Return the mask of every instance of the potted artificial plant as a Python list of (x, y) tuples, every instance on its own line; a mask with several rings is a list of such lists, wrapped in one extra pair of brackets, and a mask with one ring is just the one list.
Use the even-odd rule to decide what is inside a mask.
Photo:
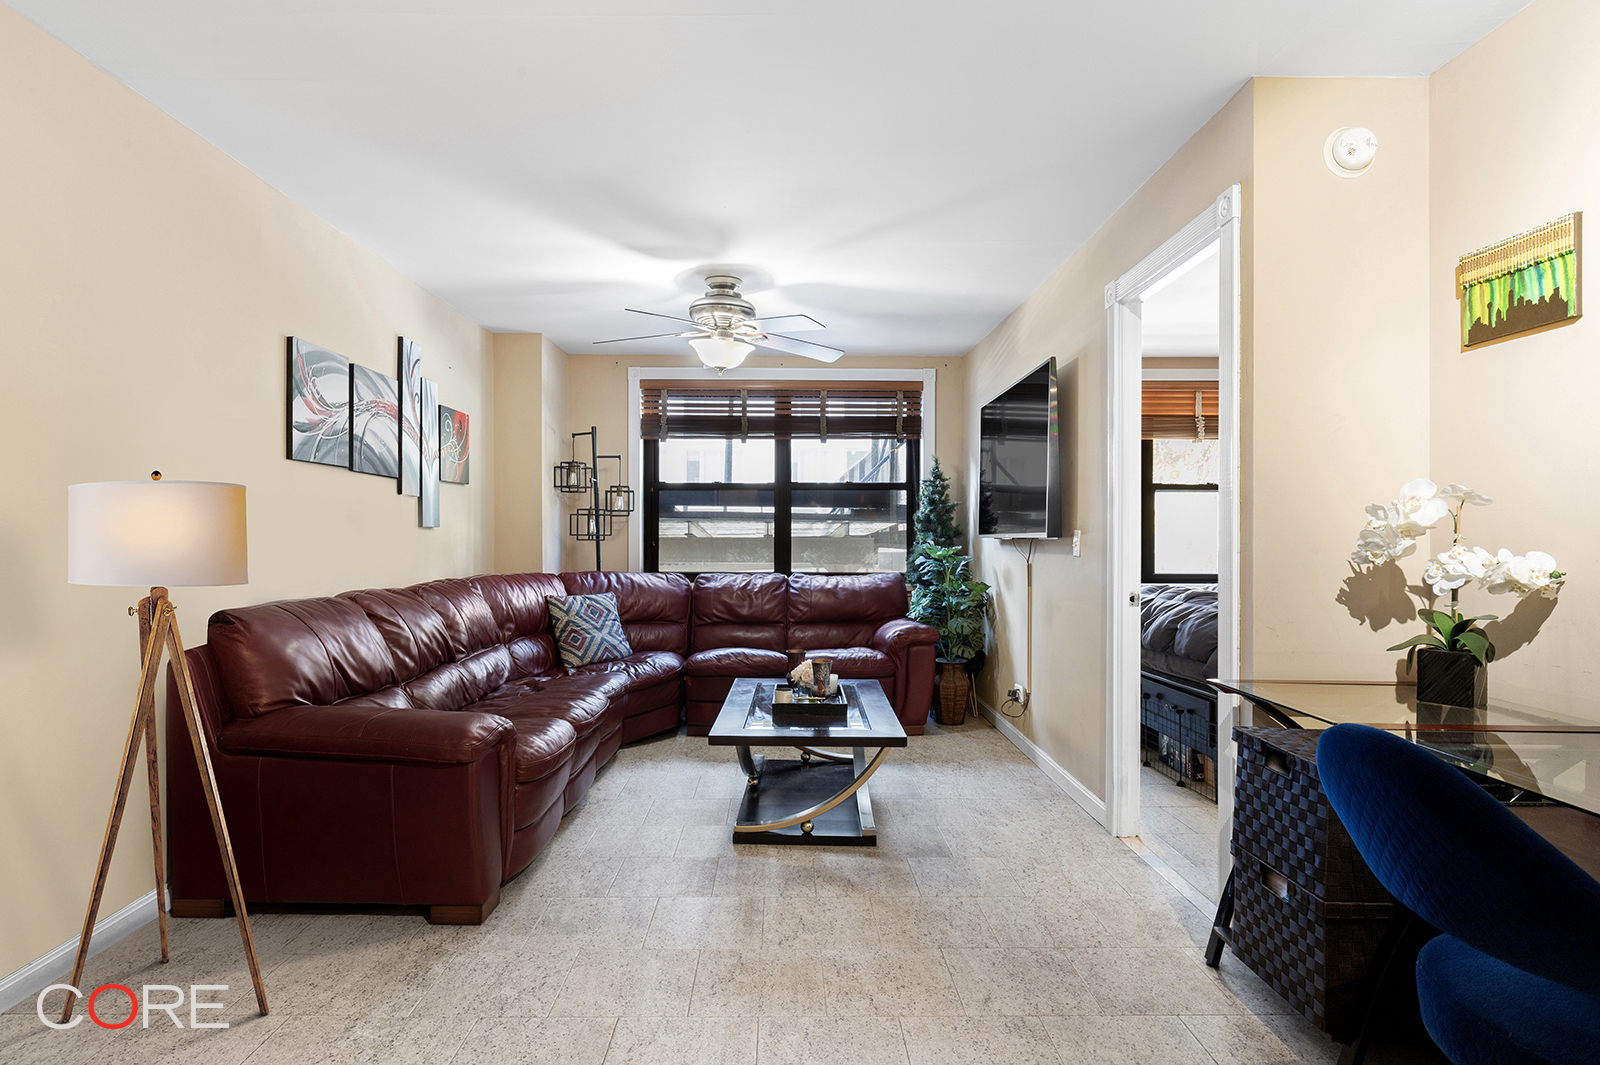
[(989, 585), (971, 578), (969, 558), (955, 546), (943, 546), (926, 542), (909, 564), (914, 577), (908, 614), (913, 620), (937, 627), (939, 634), (937, 657), (939, 668), (938, 724), (959, 725), (964, 719), (970, 696), (969, 661), (984, 650), (984, 631)]
[(1367, 507), (1368, 524), (1360, 533), (1351, 562), (1358, 567), (1380, 565), (1412, 554), (1417, 539), (1448, 516), (1453, 520), (1452, 548), (1430, 559), (1422, 575), (1436, 597), (1450, 593), (1450, 610), (1421, 609), (1418, 616), (1428, 630), (1388, 649), (1407, 651), (1406, 672), (1416, 671), (1418, 702), (1476, 708), (1487, 706), (1487, 666), (1496, 652), (1480, 622), (1498, 620), (1494, 614), (1464, 616), (1459, 609), (1459, 591), (1471, 580), (1489, 594), (1515, 593), (1520, 599), (1535, 593), (1555, 597), (1566, 577), (1550, 555), (1534, 550), (1520, 557), (1503, 548), (1496, 554), (1461, 544), (1461, 517), (1465, 504), (1490, 505), (1491, 499), (1456, 483), (1441, 490), (1428, 479), (1416, 479), (1401, 487), (1400, 498), (1388, 506), (1373, 504)]

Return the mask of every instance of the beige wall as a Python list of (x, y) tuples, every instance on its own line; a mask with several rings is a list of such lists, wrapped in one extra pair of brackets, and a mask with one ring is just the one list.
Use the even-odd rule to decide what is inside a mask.
[[(578, 354), (568, 356), (567, 431), (581, 431), (597, 426), (601, 454), (619, 454), (627, 451), (629, 402), (627, 372), (629, 366), (688, 367), (700, 365), (692, 355), (625, 356)], [(758, 358), (750, 365), (763, 369), (882, 369), (909, 370), (932, 369), (936, 370), (936, 453), (954, 482), (951, 497), (962, 500), (960, 482), (965, 450), (965, 359), (868, 358), (847, 356), (828, 366), (802, 358)], [(588, 506), (588, 497), (567, 497), (561, 509), (562, 567), (565, 571), (594, 569), (593, 544), (581, 543), (566, 535), (566, 515), (579, 506)], [(618, 523), (616, 538), (604, 542), (603, 561), (607, 570), (628, 569), (629, 539), (626, 523)], [(610, 483), (616, 466), (603, 462), (604, 483)], [(588, 440), (579, 440), (580, 456), (586, 460)], [(957, 517), (965, 525), (965, 507), (961, 507)]]
[(564, 568), (557, 565), (562, 555), (568, 520), (561, 502), (565, 497), (554, 489), (553, 466), (569, 455), (568, 354), (544, 337), (541, 343), (540, 357), (544, 383), (541, 395), (540, 424), (542, 431), (542, 461), (540, 469), (543, 503), (541, 536), (545, 569), (553, 571)]
[[(0, 581), (8, 593), (0, 619), (0, 915), (0, 975), (77, 935), (137, 681), (136, 627), (125, 611), (140, 591), (65, 584), (65, 486), (82, 481), (143, 478), (156, 468), (170, 478), (238, 481), (248, 486), (251, 582), (243, 587), (173, 589), (186, 638), (203, 643), (207, 615), (224, 606), (470, 573), (491, 566), (494, 425), (489, 335), (15, 13), (0, 6), (0, 120), (7, 162), (0, 172), (0, 364), (5, 368), (12, 456), (0, 518)], [(441, 485), (442, 528), (418, 529), (416, 499), (398, 496), (393, 481), (285, 459), (285, 335), (300, 335), (392, 375), (398, 334), (420, 342), (425, 374), (438, 381), (441, 400), (473, 418), (472, 485)], [(152, 889), (149, 834), (141, 827), (144, 785), (137, 781), (101, 911), (106, 916)]]
[[(1428, 89), (1426, 79), (1258, 79), (1254, 81), (1253, 354), (1243, 365), (1242, 655), (1245, 676), (1314, 679), (1392, 679), (1397, 655), (1383, 650), (1414, 633), (1414, 605), (1395, 593), (1401, 575), (1356, 576), (1347, 561), (1367, 503), (1391, 500), (1402, 483), (1429, 471), (1426, 252), (1428, 237)], [(1333, 175), (1322, 157), (1327, 135), (1341, 126), (1366, 126), (1377, 134), (1380, 150), (1371, 170), (1355, 180)], [(1420, 558), (1403, 567), (1413, 582), (1421, 574)]]
[(497, 334), (493, 336), (497, 475), (495, 483), (494, 568), (500, 572), (539, 572), (560, 570), (560, 538), (564, 530), (559, 494), (553, 487), (552, 466), (565, 458), (566, 353), (540, 334)]
[[(1105, 285), (1130, 268), (1203, 210), (1232, 183), (1244, 182), (1246, 239), (1251, 223), (1252, 90), (1247, 85), (1123, 205), (1071, 258), (968, 355), (967, 438), (976, 442), (978, 409), (1049, 356), (1058, 359), (1063, 407), (1064, 539), (1039, 543), (1033, 563), (1032, 630), (1032, 696), (1029, 708), (1016, 724), (1029, 738), (1095, 794), (1105, 794), (1105, 499), (1107, 375)], [(979, 678), (979, 697), (997, 707), (1004, 689), (1017, 680), (1027, 684), (1029, 619), (1026, 568), (1018, 553), (996, 540), (978, 539), (973, 546), (982, 578), (996, 587), (989, 665)], [(963, 470), (969, 503), (975, 503), (976, 448), (969, 448)], [(1082, 557), (1071, 556), (1072, 529), (1083, 529)], [(1241, 265), (1248, 294), (1251, 259), (1247, 238)]]
[[(1600, 231), (1600, 139), (1595, 136), (1594, 102), (1600, 99), (1600, 6), (1587, 0), (1538, 0), (1431, 78), (1432, 135), (1430, 220), (1432, 476), (1441, 483), (1456, 480), (1493, 497), (1493, 506), (1468, 509), (1464, 540), (1488, 549), (1545, 550), (1573, 575), (1557, 601), (1466, 593), (1463, 607), (1507, 617), (1491, 634), (1502, 656), (1489, 671), (1491, 694), (1600, 718), (1600, 697), (1594, 693), (1600, 653), (1592, 635), (1600, 628), (1600, 498), (1594, 490), (1600, 467), (1592, 437), (1594, 397), (1600, 393), (1600, 291), (1592, 265)], [(1454, 269), (1459, 256), (1575, 210), (1587, 213), (1585, 317), (1570, 325), (1461, 353)], [(1442, 551), (1449, 541), (1441, 535), (1433, 547)]]

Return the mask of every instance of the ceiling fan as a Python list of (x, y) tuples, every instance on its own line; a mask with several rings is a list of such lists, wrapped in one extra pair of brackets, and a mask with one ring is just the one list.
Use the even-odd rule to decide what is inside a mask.
[(688, 330), (594, 342), (602, 344), (667, 337), (686, 338), (705, 366), (721, 371), (739, 366), (755, 347), (832, 363), (844, 354), (843, 350), (771, 331), (773, 326), (790, 331), (826, 328), (806, 314), (790, 314), (763, 318), (756, 315), (754, 306), (737, 292), (742, 278), (718, 273), (706, 277), (707, 293), (689, 305), (689, 319), (626, 307), (631, 312), (669, 320), (693, 327)]

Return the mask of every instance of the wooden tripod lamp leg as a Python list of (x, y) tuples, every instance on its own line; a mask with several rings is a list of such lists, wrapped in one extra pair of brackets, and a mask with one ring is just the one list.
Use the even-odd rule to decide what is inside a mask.
[[(155, 712), (154, 684), (147, 691), (141, 708), (145, 719), (144, 731), (148, 774), (148, 784), (161, 958), (163, 964), (170, 960), (165, 882), (166, 876), (163, 843), (163, 828), (161, 815), (158, 740)], [(148, 646), (152, 628), (152, 603), (158, 592), (164, 597), (165, 589), (152, 589), (152, 596), (140, 602), (138, 614), (141, 648)]]
[[(136, 762), (139, 744), (150, 718), (145, 702), (153, 699), (153, 687), (161, 656), (161, 646), (171, 623), (170, 613), (156, 613), (150, 635), (143, 648), (143, 667), (134, 711), (123, 754), (118, 784), (103, 840), (91, 894), (70, 983), (78, 987), (87, 958), (89, 948)], [(70, 1019), (76, 996), (68, 991), (61, 1018), (63, 1023)]]
[(242, 891), (242, 887), (223, 811), (220, 802), (212, 765), (204, 738), (184, 649), (170, 602), (163, 601), (159, 606), (167, 645), (173, 666), (178, 692), (212, 822), (252, 979), (259, 1012), (265, 1016), (269, 1010)]

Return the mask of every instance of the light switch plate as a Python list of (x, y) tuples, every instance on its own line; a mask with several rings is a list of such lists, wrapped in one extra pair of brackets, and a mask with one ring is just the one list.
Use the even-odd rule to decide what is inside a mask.
[(1081, 530), (1074, 530), (1072, 540), (1071, 554), (1076, 557), (1081, 556)]

